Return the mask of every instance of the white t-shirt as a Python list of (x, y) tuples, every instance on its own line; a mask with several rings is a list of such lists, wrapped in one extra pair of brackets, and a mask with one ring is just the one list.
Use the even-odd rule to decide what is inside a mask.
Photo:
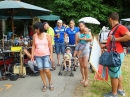
[(70, 53), (65, 53), (64, 55), (64, 59), (66, 57), (67, 60), (70, 60), (72, 58), (72, 54)]

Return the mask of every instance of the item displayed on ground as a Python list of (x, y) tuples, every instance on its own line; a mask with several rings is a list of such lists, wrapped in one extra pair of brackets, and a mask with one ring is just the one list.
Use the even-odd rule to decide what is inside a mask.
[[(13, 68), (13, 73), (16, 74), (20, 74), (20, 67), (21, 69), (20, 64), (15, 64)], [(23, 75), (26, 75), (26, 69), (23, 65)]]
[(16, 81), (18, 79), (18, 75), (15, 74), (11, 74), (9, 77), (10, 80), (12, 81)]
[(109, 27), (107, 27), (103, 26), (102, 30), (100, 30), (100, 32), (98, 36), (98, 41), (101, 43), (106, 43), (107, 37), (109, 33), (110, 32)]

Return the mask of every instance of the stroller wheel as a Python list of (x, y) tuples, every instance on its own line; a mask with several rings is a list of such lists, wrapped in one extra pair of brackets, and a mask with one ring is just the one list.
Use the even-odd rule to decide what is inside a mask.
[(75, 75), (72, 73), (69, 75), (72, 77)]
[(73, 71), (76, 71), (76, 67), (74, 67)]
[(60, 76), (62, 76), (62, 73), (60, 72), (57, 74)]

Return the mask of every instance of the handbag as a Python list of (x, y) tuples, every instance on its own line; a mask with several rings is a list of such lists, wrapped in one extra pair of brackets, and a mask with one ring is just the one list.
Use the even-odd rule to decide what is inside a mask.
[[(100, 56), (99, 60), (99, 64), (100, 64), (109, 68), (109, 70), (115, 73), (117, 73), (120, 68), (121, 64), (120, 54), (116, 52), (115, 42), (115, 38), (113, 36), (112, 40), (109, 45), (110, 51), (111, 52), (104, 51), (102, 55)], [(112, 71), (109, 67), (119, 67), (119, 68), (116, 72)]]

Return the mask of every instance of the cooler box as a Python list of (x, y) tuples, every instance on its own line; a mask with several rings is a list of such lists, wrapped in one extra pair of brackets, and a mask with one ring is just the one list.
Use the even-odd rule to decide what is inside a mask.
[[(22, 66), (18, 65), (14, 65), (13, 69), (13, 73), (16, 74), (20, 74), (20, 67)], [(23, 66), (23, 75), (26, 75), (26, 68), (27, 67)]]

